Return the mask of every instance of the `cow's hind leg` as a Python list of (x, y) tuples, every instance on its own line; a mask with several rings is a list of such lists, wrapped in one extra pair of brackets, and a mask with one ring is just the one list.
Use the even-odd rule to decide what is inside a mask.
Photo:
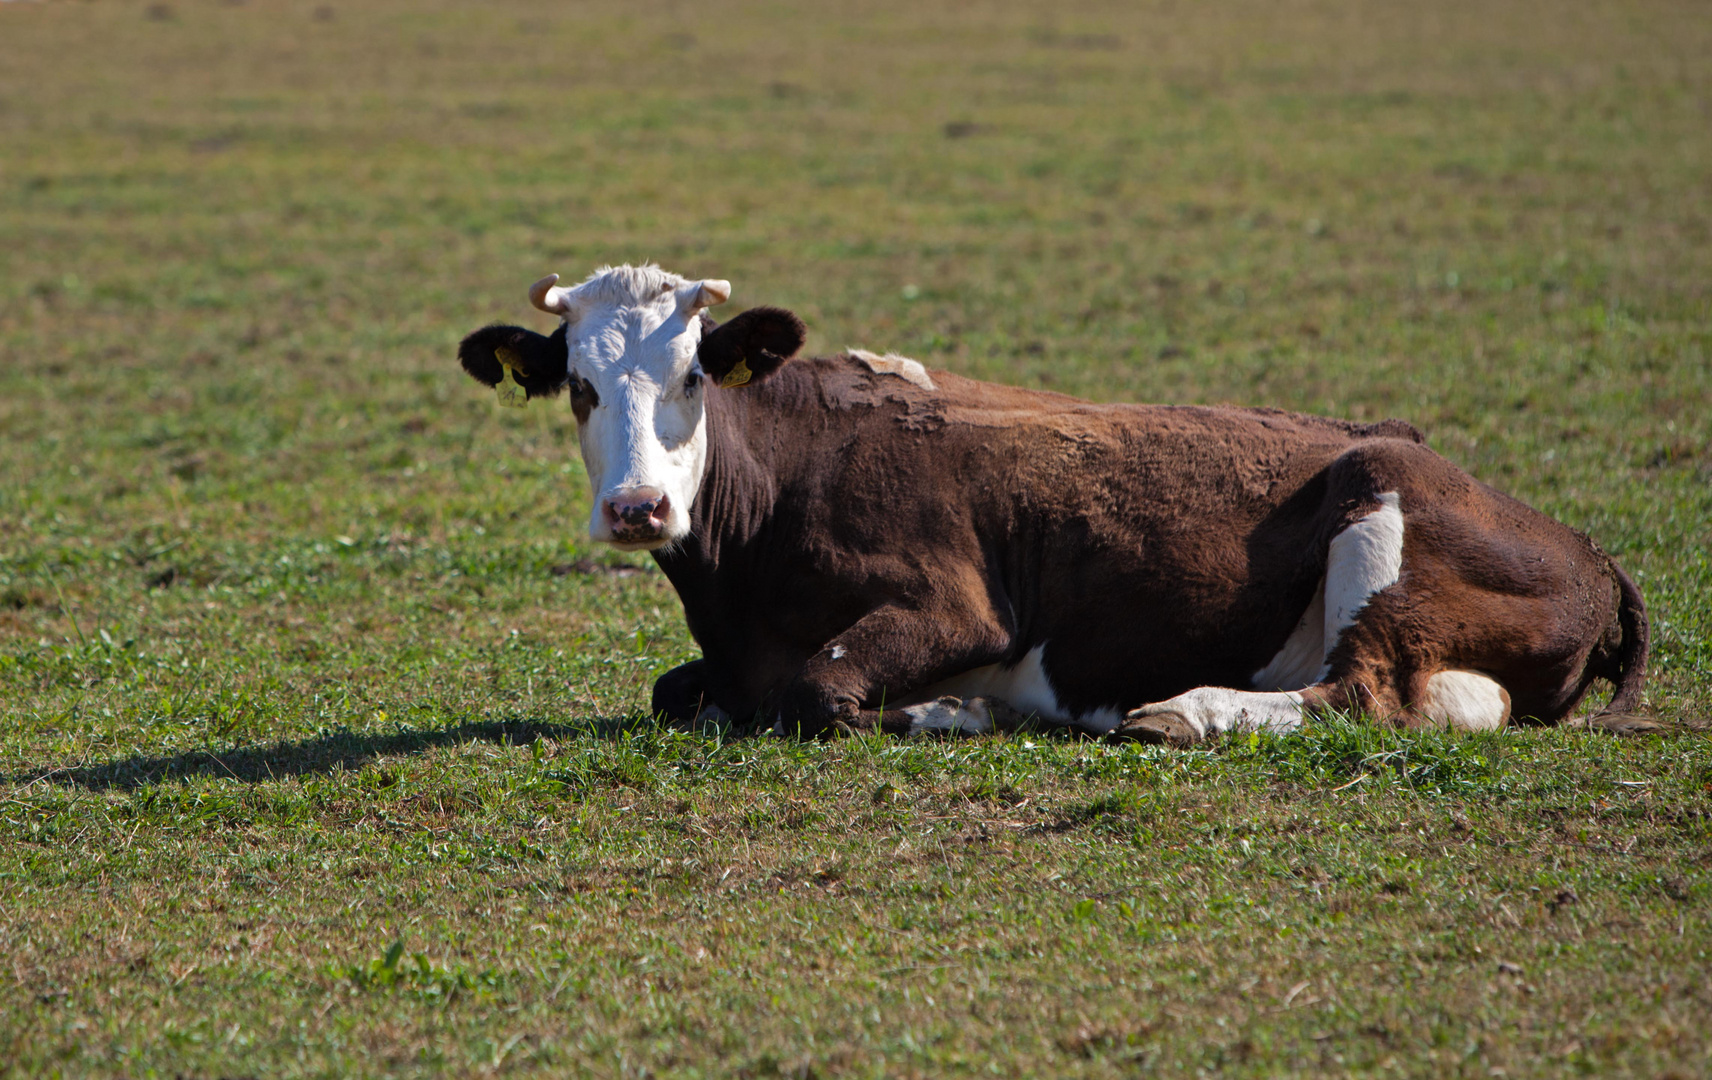
[(1252, 675), (1253, 690), (1206, 686), (1132, 711), (1112, 736), (1117, 739), (1188, 745), (1232, 731), (1263, 729), (1288, 732), (1301, 725), (1305, 711), (1333, 704), (1336, 688), (1324, 686), (1331, 652), (1374, 594), (1395, 584), (1401, 574), (1404, 524), (1397, 492), (1385, 492), (1372, 499), (1366, 511), (1355, 517), (1329, 542), (1325, 578), (1298, 627), (1273, 661)]
[[(1439, 726), (1462, 730), (1494, 730), (1509, 720), (1511, 697), (1497, 681), (1481, 673), (1442, 666), (1434, 656), (1410, 652), (1411, 635), (1404, 627), (1412, 603), (1398, 595), (1403, 566), (1405, 523), (1397, 491), (1387, 491), (1358, 499), (1363, 508), (1329, 542), (1326, 577), (1297, 630), (1272, 662), (1253, 675), (1253, 690), (1204, 686), (1130, 712), (1113, 738), (1187, 745), (1230, 732), (1262, 729), (1291, 732), (1316, 712), (1362, 713), (1411, 726)], [(1383, 593), (1389, 602), (1373, 603)]]
[(1301, 692), (1289, 691), (1260, 692), (1217, 687), (1200, 687), (1162, 702), (1151, 704), (1130, 712), (1110, 737), (1118, 741), (1136, 741), (1189, 746), (1218, 735), (1240, 730), (1290, 731), (1300, 726), (1309, 706)]
[(1510, 697), (1503, 687), (1490, 677), (1472, 671), (1444, 670), (1433, 673), (1407, 708), (1401, 708), (1380, 682), (1363, 678), (1328, 681), (1296, 691), (1257, 692), (1206, 686), (1130, 712), (1111, 738), (1121, 741), (1138, 741), (1187, 746), (1227, 733), (1256, 730), (1293, 731), (1315, 712), (1363, 713), (1414, 727), (1444, 727), (1464, 731), (1491, 731), (1503, 727), (1510, 715)]
[[(1327, 681), (1298, 690), (1229, 690), (1223, 686), (1205, 686), (1130, 712), (1112, 738), (1185, 746), (1235, 731), (1293, 731), (1315, 711), (1373, 712), (1373, 705), (1380, 697), (1373, 686), (1349, 681)], [(1496, 680), (1475, 671), (1434, 671), (1408, 709), (1391, 712), (1387, 716), (1412, 727), (1449, 727), (1458, 731), (1496, 731), (1510, 719), (1510, 696)]]

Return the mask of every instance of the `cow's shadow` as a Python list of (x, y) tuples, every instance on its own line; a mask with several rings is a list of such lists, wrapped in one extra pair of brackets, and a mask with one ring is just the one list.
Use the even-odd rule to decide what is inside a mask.
[(555, 723), (532, 720), (469, 721), (441, 728), (399, 728), (388, 732), (364, 733), (341, 729), (311, 738), (219, 750), (201, 749), (160, 756), (135, 755), (105, 763), (78, 767), (30, 770), (7, 778), (15, 786), (46, 783), (96, 790), (135, 790), (163, 783), (198, 778), (226, 778), (250, 783), (360, 769), (382, 757), (419, 753), (434, 748), (479, 742), (524, 745), (543, 739), (599, 738), (614, 739), (640, 730), (664, 730), (652, 720), (631, 716), (595, 719), (576, 723)]
[[(202, 778), (223, 778), (254, 784), (300, 776), (359, 770), (383, 757), (417, 754), (435, 748), (476, 743), (527, 745), (538, 739), (616, 739), (644, 732), (665, 733), (669, 731), (723, 739), (765, 738), (767, 730), (756, 726), (703, 720), (682, 723), (633, 714), (562, 723), (525, 719), (462, 722), (444, 727), (419, 728), (401, 727), (385, 732), (366, 733), (340, 729), (311, 738), (221, 749), (198, 749), (157, 756), (134, 755), (100, 764), (73, 767), (30, 769), (0, 779), (18, 788), (43, 783), (101, 791), (134, 791), (159, 784)], [(1018, 731), (1047, 738), (1079, 739), (1089, 737), (1071, 728), (1031, 723)]]

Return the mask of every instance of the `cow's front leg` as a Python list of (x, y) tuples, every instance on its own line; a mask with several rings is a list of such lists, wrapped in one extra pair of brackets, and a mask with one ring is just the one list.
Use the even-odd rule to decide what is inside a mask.
[(708, 662), (704, 659), (687, 662), (658, 677), (653, 687), (651, 709), (653, 715), (678, 724), (689, 724), (702, 720), (718, 723), (731, 719), (713, 700), (707, 684), (709, 673)]
[(891, 710), (863, 710), (861, 725), (899, 734), (952, 736), (961, 735), (978, 735), (1022, 730), (1029, 718), (1005, 700), (983, 696), (966, 697), (942, 696), (934, 700)]
[(813, 656), (779, 696), (777, 729), (784, 735), (820, 738), (837, 732), (876, 729), (902, 734), (911, 731), (912, 717), (903, 710), (890, 708), (887, 703), (907, 700), (920, 689), (964, 670), (1000, 662), (1010, 645), (1010, 633), (997, 620), (967, 605), (945, 604), (912, 609), (889, 605), (868, 614)]

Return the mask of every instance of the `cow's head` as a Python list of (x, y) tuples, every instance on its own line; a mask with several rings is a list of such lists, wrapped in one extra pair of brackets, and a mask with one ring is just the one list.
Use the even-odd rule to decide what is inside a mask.
[(537, 308), (561, 316), (562, 326), (550, 337), (512, 326), (490, 326), (468, 336), (458, 350), (463, 367), (478, 381), (536, 397), (567, 390), (577, 419), (580, 448), (593, 495), (589, 536), (627, 550), (653, 550), (680, 540), (689, 533), (691, 508), (707, 465), (707, 397), (760, 382), (798, 351), (804, 339), (803, 325), (792, 313), (772, 308), (754, 308), (719, 326), (704, 311), (730, 297), (730, 283), (720, 280), (690, 281), (651, 266), (603, 268), (574, 288), (560, 288), (554, 274), (531, 286), (530, 297)]

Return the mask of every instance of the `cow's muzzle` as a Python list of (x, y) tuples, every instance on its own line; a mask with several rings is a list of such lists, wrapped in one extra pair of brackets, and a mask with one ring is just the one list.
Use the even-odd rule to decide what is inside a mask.
[(663, 539), (671, 506), (664, 492), (654, 488), (640, 487), (616, 494), (604, 501), (603, 512), (615, 542), (627, 544), (649, 543)]

